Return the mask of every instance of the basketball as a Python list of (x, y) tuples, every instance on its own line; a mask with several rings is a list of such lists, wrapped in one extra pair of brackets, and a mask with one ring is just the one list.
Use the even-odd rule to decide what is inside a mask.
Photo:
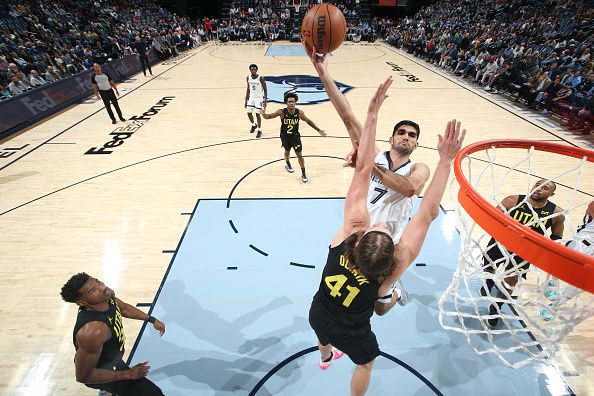
[(321, 3), (311, 8), (306, 14), (302, 22), (301, 29), (302, 37), (306, 44), (315, 48), (317, 53), (325, 54), (336, 50), (344, 40), (346, 32), (346, 21), (344, 16), (340, 10), (332, 4), (328, 3)]

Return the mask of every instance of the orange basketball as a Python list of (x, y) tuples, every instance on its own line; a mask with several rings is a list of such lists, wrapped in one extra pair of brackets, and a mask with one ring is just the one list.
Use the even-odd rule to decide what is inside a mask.
[(302, 22), (301, 29), (302, 38), (308, 45), (314, 47), (318, 53), (325, 54), (334, 51), (340, 46), (344, 39), (346, 32), (346, 21), (344, 16), (340, 10), (332, 4), (328, 3), (321, 3), (311, 8), (306, 14)]

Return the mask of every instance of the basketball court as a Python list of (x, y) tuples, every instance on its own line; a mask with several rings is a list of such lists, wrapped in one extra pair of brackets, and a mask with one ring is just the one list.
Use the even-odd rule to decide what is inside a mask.
[[(119, 298), (159, 317), (168, 327), (162, 338), (138, 321), (124, 320), (130, 363), (151, 361), (150, 377), (169, 395), (281, 395), (346, 394), (354, 365), (346, 356), (325, 372), (318, 369), (314, 334), (307, 321), (309, 303), (318, 286), (328, 246), (341, 220), (343, 200), (353, 172), (340, 166), (351, 145), (347, 134), (299, 44), (207, 44), (153, 68), (154, 78), (139, 75), (120, 85), (120, 105), (127, 121), (112, 125), (101, 103), (90, 99), (0, 143), (0, 221), (3, 251), (0, 307), (3, 323), (0, 395), (93, 395), (97, 393), (75, 382), (72, 337), (77, 307), (61, 302), (58, 290), (73, 273), (85, 271), (113, 288)], [(594, 387), (592, 319), (587, 320), (566, 338), (555, 367), (538, 363), (515, 370), (506, 367), (495, 355), (475, 355), (462, 334), (443, 330), (438, 321), (438, 301), (457, 267), (460, 241), (452, 211), (456, 200), (446, 191), (442, 212), (432, 228), (419, 258), (402, 277), (412, 301), (372, 320), (382, 352), (373, 371), (369, 395), (454, 395), (479, 393), (509, 395), (593, 395)], [(450, 118), (458, 118), (468, 132), (465, 145), (485, 139), (518, 138), (555, 142), (592, 149), (594, 143), (532, 113), (383, 44), (345, 44), (330, 57), (328, 68), (362, 121), (370, 98), (381, 81), (391, 74), (395, 81), (378, 119), (378, 146), (385, 149), (395, 121), (412, 118), (421, 125), (420, 145), (411, 158), (435, 168), (437, 136)], [(300, 96), (297, 106), (329, 135), (324, 139), (305, 124), (300, 128), (309, 183), (302, 183), (298, 174), (285, 172), (278, 120), (262, 120), (263, 138), (255, 139), (243, 107), (248, 66), (255, 62), (267, 82), (270, 100), (268, 113), (281, 107), (282, 94), (290, 89)], [(562, 157), (535, 158), (531, 172), (536, 178), (560, 174), (567, 161)], [(585, 176), (574, 193), (576, 205), (594, 199), (594, 180)], [(526, 193), (526, 179), (513, 177), (497, 191), (502, 196)], [(569, 176), (552, 200), (563, 206), (573, 192)], [(513, 154), (502, 153), (495, 161), (504, 165), (513, 160)], [(581, 208), (571, 220), (575, 226), (584, 212)], [(585, 175), (594, 174), (593, 165), (585, 165)]]

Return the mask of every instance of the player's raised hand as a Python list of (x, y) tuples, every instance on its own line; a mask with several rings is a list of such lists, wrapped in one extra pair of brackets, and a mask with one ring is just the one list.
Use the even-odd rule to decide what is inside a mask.
[(460, 150), (466, 133), (465, 128), (460, 133), (461, 122), (457, 121), (454, 119), (447, 123), (444, 136), (438, 135), (438, 143), (437, 147), (441, 159), (451, 162)]
[(353, 167), (353, 169), (356, 165), (357, 155), (357, 153), (359, 142), (358, 140), (354, 140), (353, 143), (353, 147), (349, 153), (346, 156), (344, 160), (343, 167)]
[(315, 47), (313, 47), (308, 44), (302, 39), (302, 43), (306, 53), (310, 59), (312, 63), (317, 70), (325, 70), (328, 62), (326, 54), (317, 54)]
[(368, 107), (368, 113), (377, 114), (382, 105), (384, 101), (388, 96), (386, 93), (388, 89), (391, 85), (393, 81), (392, 76), (390, 76), (379, 86), (371, 100)]

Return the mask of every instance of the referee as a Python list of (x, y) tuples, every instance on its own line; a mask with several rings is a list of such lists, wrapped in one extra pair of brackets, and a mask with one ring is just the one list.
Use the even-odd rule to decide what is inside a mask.
[(126, 121), (121, 112), (116, 96), (116, 92), (119, 98), (120, 94), (114, 82), (107, 74), (103, 73), (101, 67), (98, 63), (94, 63), (93, 68), (95, 73), (92, 75), (91, 79), (92, 87), (97, 98), (97, 99), (101, 98), (112, 121), (112, 124), (116, 124), (116, 119), (111, 108), (111, 104), (112, 102), (121, 121)]

